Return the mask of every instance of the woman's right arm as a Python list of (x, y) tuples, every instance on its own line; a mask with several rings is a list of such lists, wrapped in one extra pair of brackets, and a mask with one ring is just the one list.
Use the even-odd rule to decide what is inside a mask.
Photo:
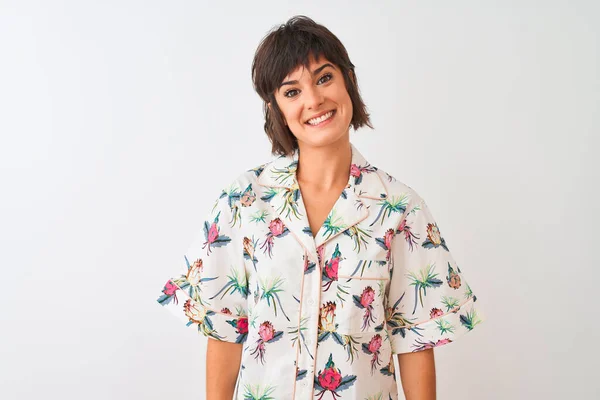
[(221, 341), (212, 338), (208, 338), (208, 343), (206, 357), (206, 400), (232, 400), (241, 362), (243, 344)]

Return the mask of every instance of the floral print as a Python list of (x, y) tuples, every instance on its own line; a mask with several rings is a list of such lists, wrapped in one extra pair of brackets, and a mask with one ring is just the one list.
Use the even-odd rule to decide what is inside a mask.
[(352, 146), (352, 161), (348, 182), (317, 234), (313, 236), (296, 176), (299, 154), (276, 157), (269, 162), (243, 173), (222, 192), (203, 222), (203, 227), (185, 255), (183, 271), (163, 284), (158, 303), (172, 311), (183, 323), (211, 339), (242, 344), (242, 356), (235, 399), (398, 399), (394, 360), (396, 354), (425, 350), (451, 343), (480, 324), (483, 318), (473, 291), (449, 250), (448, 244), (425, 202), (413, 189), (372, 165)]
[(362, 348), (363, 346), (363, 351), (367, 354), (372, 355), (371, 364), (371, 376), (376, 368), (376, 367), (380, 365), (379, 354), (379, 350), (382, 344), (382, 337), (378, 334), (374, 335), (368, 344), (363, 343)]
[(315, 380), (315, 388), (319, 391), (314, 395), (320, 400), (322, 399), (326, 392), (330, 392), (333, 398), (336, 399), (340, 397), (339, 392), (347, 388), (353, 384), (356, 379), (356, 375), (349, 375), (342, 377), (340, 369), (335, 367), (335, 365), (332, 359), (332, 354), (330, 354), (324, 369), (319, 371)]
[(264, 358), (266, 350), (265, 344), (276, 341), (278, 339), (284, 334), (281, 330), (276, 332), (273, 326), (270, 321), (265, 321), (260, 325), (258, 333), (259, 337), (256, 343), (256, 347), (254, 349), (250, 354), (255, 356), (255, 358), (260, 358), (261, 363), (264, 364)]
[(370, 327), (370, 322), (374, 322), (373, 315), (372, 316), (373, 308), (371, 304), (374, 300), (375, 296), (375, 292), (372, 287), (368, 286), (363, 291), (360, 297), (355, 295), (353, 297), (355, 303), (358, 308), (364, 309), (363, 324), (361, 330), (365, 331), (364, 330), (368, 327)]

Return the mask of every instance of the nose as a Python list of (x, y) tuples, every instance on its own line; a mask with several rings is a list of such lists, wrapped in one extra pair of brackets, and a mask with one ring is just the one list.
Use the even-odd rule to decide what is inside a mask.
[(305, 94), (306, 107), (311, 110), (318, 109), (324, 101), (324, 96), (319, 87), (311, 87), (306, 89), (304, 94)]

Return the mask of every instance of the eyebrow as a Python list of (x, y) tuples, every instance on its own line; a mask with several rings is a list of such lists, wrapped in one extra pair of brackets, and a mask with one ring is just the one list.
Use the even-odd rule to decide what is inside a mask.
[[(313, 71), (312, 74), (313, 76), (321, 72), (324, 68), (329, 67), (330, 67), (334, 69), (336, 68), (331, 64), (330, 63), (326, 63), (321, 66)], [(293, 81), (288, 81), (281, 83), (281, 85), (279, 87), (280, 90), (284, 85), (291, 85), (298, 84), (298, 80), (291, 80)]]

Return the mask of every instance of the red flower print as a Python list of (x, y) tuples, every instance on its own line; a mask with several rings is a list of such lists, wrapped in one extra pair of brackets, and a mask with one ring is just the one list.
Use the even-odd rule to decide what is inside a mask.
[(211, 247), (219, 247), (228, 244), (231, 240), (228, 236), (220, 234), (218, 226), (220, 211), (215, 218), (212, 224), (205, 220), (204, 231), (206, 239), (204, 243), (202, 248), (208, 247), (207, 254), (211, 254)]
[(242, 334), (248, 333), (248, 318), (246, 317), (242, 317), (237, 320), (237, 333)]
[(230, 315), (232, 314), (230, 310), (228, 308), (224, 308), (221, 310), (221, 314), (222, 313)]
[(325, 264), (322, 270), (322, 279), (325, 283), (323, 285), (323, 291), (327, 291), (330, 287), (333, 282), (338, 280), (338, 269), (340, 260), (342, 255), (339, 249), (339, 244), (337, 244), (330, 260), (325, 262)]
[(397, 231), (402, 232), (406, 229), (406, 220), (404, 217), (401, 222), (401, 223), (397, 229)]
[(411, 227), (407, 225), (406, 220), (407, 219), (403, 219), (400, 225), (397, 229), (396, 233), (403, 233), (404, 235), (405, 240), (407, 241), (409, 245), (410, 251), (414, 251), (414, 245), (418, 245), (416, 239), (420, 238), (411, 232)]
[(268, 253), (269, 257), (272, 257), (273, 248), (274, 244), (274, 238), (277, 237), (283, 236), (289, 232), (283, 223), (278, 217), (269, 223), (269, 232), (260, 248), (264, 249), (263, 253)]
[(163, 292), (165, 295), (170, 296), (175, 295), (175, 293), (179, 288), (178, 286), (172, 283), (173, 282), (169, 280), (165, 285)]
[(360, 298), (360, 302), (363, 307), (368, 308), (374, 300), (375, 296), (375, 293), (372, 287), (368, 286), (363, 291)]
[(392, 248), (391, 247), (392, 240), (394, 236), (394, 230), (392, 229), (388, 229), (385, 234), (384, 237), (384, 241), (385, 245), (388, 250)]
[(162, 305), (163, 302), (167, 303), (172, 299), (177, 306), (178, 302), (178, 299), (176, 293), (177, 290), (179, 290), (179, 287), (170, 280), (164, 285), (163, 291), (162, 291), (164, 295), (158, 300)]
[(213, 243), (218, 237), (219, 234), (217, 224), (214, 222), (213, 222), (210, 227), (208, 237), (208, 241), (209, 243)]
[(336, 367), (332, 367), (324, 370), (318, 377), (319, 384), (326, 390), (335, 391), (340, 384), (342, 378), (340, 372), (339, 374), (339, 369), (335, 368)]
[(380, 335), (376, 334), (371, 340), (368, 345), (368, 348), (371, 353), (376, 353), (380, 348), (382, 343), (382, 339)]
[(445, 315), (444, 314), (443, 310), (436, 308), (432, 308), (430, 312), (430, 318), (434, 318), (439, 317), (443, 315)]
[(376, 238), (376, 243), (385, 250), (386, 250), (386, 261), (389, 261), (391, 257), (392, 249), (392, 242), (396, 232), (394, 229), (387, 229), (384, 234), (383, 237), (380, 237)]
[[(256, 342), (256, 348), (250, 354), (255, 355), (255, 359), (260, 358), (260, 362), (264, 364), (264, 358), (266, 350), (265, 344), (269, 342), (278, 340), (283, 335), (283, 331), (276, 331), (270, 321), (266, 321), (259, 325), (259, 338)], [(247, 321), (246, 326), (247, 328)]]
[(358, 307), (365, 310), (363, 321), (362, 330), (364, 330), (371, 325), (369, 324), (376, 321), (373, 316), (373, 308), (372, 304), (375, 298), (375, 291), (371, 286), (367, 286), (362, 292), (361, 296), (353, 295), (354, 304)]
[(317, 378), (315, 382), (315, 388), (320, 391), (315, 395), (319, 398), (316, 400), (321, 400), (326, 392), (330, 392), (334, 400), (341, 395), (338, 392), (346, 389), (352, 385), (356, 379), (355, 375), (342, 376), (339, 368), (336, 368), (332, 358), (331, 352), (329, 358), (323, 371), (319, 370), (317, 374)]
[(326, 263), (325, 268), (325, 272), (326, 276), (332, 280), (337, 280), (338, 278), (339, 257), (337, 257)]
[(270, 232), (275, 236), (277, 236), (281, 235), (284, 231), (285, 227), (282, 221), (278, 218), (276, 218), (270, 222), (269, 227)]
[(379, 334), (375, 334), (368, 344), (363, 344), (363, 351), (368, 354), (372, 354), (371, 365), (371, 374), (373, 374), (375, 370), (380, 364), (379, 355), (379, 351), (381, 347), (382, 343), (382, 338)]
[(248, 317), (244, 315), (242, 316), (238, 315), (239, 318), (235, 318), (226, 321), (229, 325), (233, 327), (238, 335), (236, 339), (235, 343), (243, 343), (246, 339), (248, 332)]
[(357, 165), (352, 163), (351, 167), (350, 174), (354, 179), (355, 184), (358, 185), (362, 182), (363, 174), (366, 173), (371, 173), (376, 171), (377, 169), (369, 164), (367, 163), (366, 165), (362, 166)]
[(273, 326), (269, 321), (265, 321), (260, 325), (259, 330), (259, 335), (264, 342), (267, 342), (273, 338), (274, 334), (274, 330)]

